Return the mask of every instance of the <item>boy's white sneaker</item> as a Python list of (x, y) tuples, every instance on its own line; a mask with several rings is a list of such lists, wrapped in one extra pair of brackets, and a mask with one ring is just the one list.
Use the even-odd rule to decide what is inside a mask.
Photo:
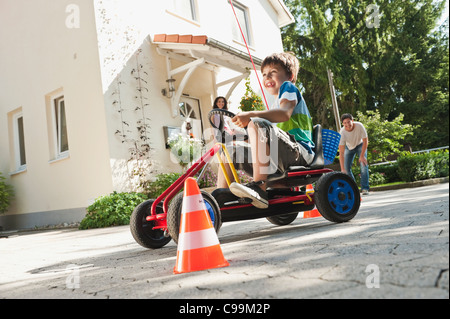
[(268, 196), (266, 191), (263, 190), (258, 186), (264, 182), (252, 182), (245, 185), (240, 184), (233, 182), (230, 186), (230, 191), (236, 196), (240, 198), (250, 198), (252, 201), (252, 205), (260, 209), (264, 209), (268, 207)]

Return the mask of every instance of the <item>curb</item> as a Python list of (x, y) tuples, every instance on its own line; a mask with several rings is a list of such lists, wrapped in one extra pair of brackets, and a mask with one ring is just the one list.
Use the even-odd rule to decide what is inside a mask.
[(441, 178), (436, 178), (418, 181), (405, 183), (401, 184), (384, 186), (378, 186), (372, 187), (371, 186), (370, 191), (379, 191), (392, 190), (408, 188), (413, 188), (417, 187), (433, 185), (437, 184), (448, 183), (449, 181), (449, 177), (443, 177)]

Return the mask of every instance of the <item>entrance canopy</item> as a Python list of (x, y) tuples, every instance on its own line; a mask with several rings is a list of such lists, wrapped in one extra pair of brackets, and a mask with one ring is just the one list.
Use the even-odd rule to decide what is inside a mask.
[[(250, 57), (247, 53), (213, 39), (206, 36), (178, 35), (173, 35), (159, 34), (154, 37), (153, 44), (157, 45), (157, 52), (166, 57), (168, 80), (169, 84), (175, 75), (186, 72), (177, 89), (172, 88), (173, 93), (172, 98), (172, 117), (178, 116), (178, 106), (185, 87), (194, 71), (200, 67), (211, 70), (213, 75), (213, 83), (216, 96), (217, 94), (217, 88), (232, 83), (232, 84), (226, 96), (228, 100), (234, 90), (242, 80), (249, 76), (250, 72), (253, 68)], [(239, 73), (239, 75), (219, 83), (217, 83), (215, 76), (215, 71), (221, 67), (227, 68)], [(253, 61), (257, 69), (260, 69), (262, 62), (259, 58), (253, 57)], [(172, 60), (176, 60), (185, 64), (176, 68), (172, 68)]]

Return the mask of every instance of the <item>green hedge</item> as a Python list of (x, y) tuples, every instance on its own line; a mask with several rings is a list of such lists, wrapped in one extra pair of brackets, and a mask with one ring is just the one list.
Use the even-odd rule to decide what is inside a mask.
[[(419, 180), (449, 176), (449, 150), (443, 151), (436, 151), (428, 153), (405, 154), (400, 156), (396, 162), (383, 165), (370, 165), (369, 170), (370, 186), (375, 186), (387, 183), (400, 182), (411, 182)], [(359, 165), (354, 164), (353, 173), (358, 184), (360, 183), (360, 170)]]
[(397, 159), (398, 167), (398, 173), (401, 179), (406, 182), (410, 182), (432, 178), (449, 176), (449, 152), (448, 151), (438, 151), (427, 153), (409, 154), (401, 156)]
[(176, 181), (181, 175), (182, 174), (176, 173), (169, 173), (167, 174), (161, 174), (157, 175), (156, 180), (150, 183), (148, 189), (147, 188), (148, 197), (152, 199), (156, 199), (158, 197)]
[(394, 163), (383, 165), (374, 166), (370, 166), (370, 172), (373, 173), (377, 173), (384, 174), (385, 179), (385, 183), (391, 183), (401, 181), (401, 179), (398, 173), (398, 164), (399, 163), (395, 162)]
[(146, 195), (138, 193), (119, 193), (115, 192), (110, 195), (99, 197), (93, 204), (88, 207), (86, 216), (80, 224), (79, 229), (83, 230), (88, 229), (108, 227), (114, 226), (127, 225), (130, 223), (130, 218), (133, 211), (136, 206), (148, 199)]
[[(382, 171), (383, 170), (377, 171), (373, 170), (369, 165), (369, 184), (371, 187), (388, 183), (388, 178), (387, 174)], [(360, 167), (359, 166), (357, 167), (353, 167), (352, 170), (354, 176), (356, 181), (357, 185), (361, 185)]]

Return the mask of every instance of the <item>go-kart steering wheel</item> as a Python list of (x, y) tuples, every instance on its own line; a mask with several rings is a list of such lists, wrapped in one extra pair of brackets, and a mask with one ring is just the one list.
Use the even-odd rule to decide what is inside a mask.
[[(233, 112), (226, 110), (217, 108), (210, 111), (208, 115), (208, 118), (211, 125), (216, 131), (215, 136), (217, 141), (224, 143), (226, 141), (245, 140), (249, 139), (247, 134), (232, 134), (225, 130), (225, 125), (224, 116), (231, 118), (235, 117), (235, 114)], [(214, 122), (214, 116), (219, 114), (220, 120), (219, 126), (218, 128)]]

